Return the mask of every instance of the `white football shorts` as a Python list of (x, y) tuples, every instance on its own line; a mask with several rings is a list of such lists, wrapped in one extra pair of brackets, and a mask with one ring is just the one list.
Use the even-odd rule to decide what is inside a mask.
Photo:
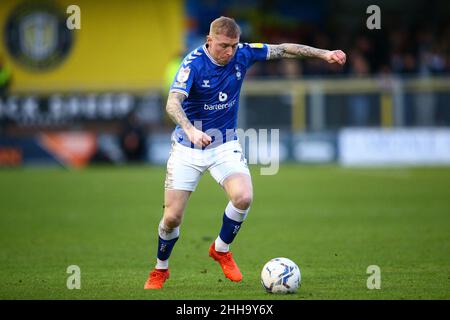
[(214, 148), (204, 150), (186, 147), (175, 141), (172, 141), (172, 146), (167, 164), (165, 184), (165, 188), (177, 190), (194, 191), (203, 173), (208, 170), (213, 178), (222, 186), (225, 179), (232, 174), (237, 173), (243, 173), (250, 176), (250, 172), (248, 168), (247, 161), (243, 153), (241, 145), (236, 139), (225, 143)]

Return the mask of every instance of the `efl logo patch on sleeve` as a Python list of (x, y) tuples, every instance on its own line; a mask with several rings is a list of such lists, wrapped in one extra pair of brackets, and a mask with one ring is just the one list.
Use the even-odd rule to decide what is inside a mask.
[(185, 67), (181, 67), (178, 73), (177, 77), (177, 81), (181, 83), (186, 82), (188, 80), (190, 72), (190, 68), (189, 67), (183, 68)]
[(263, 44), (261, 43), (251, 43), (250, 46), (252, 48), (263, 48)]

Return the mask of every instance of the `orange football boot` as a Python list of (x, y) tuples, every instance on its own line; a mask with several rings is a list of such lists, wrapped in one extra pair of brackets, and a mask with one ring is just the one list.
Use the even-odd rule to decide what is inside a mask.
[(144, 286), (144, 289), (160, 289), (163, 287), (164, 283), (169, 277), (170, 274), (169, 269), (153, 269), (150, 273), (148, 278)]
[(242, 274), (239, 269), (232, 256), (231, 252), (222, 253), (215, 250), (215, 242), (213, 242), (209, 249), (209, 256), (211, 257), (219, 263), (225, 276), (232, 281), (237, 282), (242, 281)]

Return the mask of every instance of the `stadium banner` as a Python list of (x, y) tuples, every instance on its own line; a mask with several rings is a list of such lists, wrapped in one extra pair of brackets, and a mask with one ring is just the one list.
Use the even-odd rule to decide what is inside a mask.
[(15, 146), (2, 146), (0, 140), (0, 167), (16, 167), (21, 165), (23, 161), (23, 157), (22, 150), (19, 148)]
[[(79, 0), (75, 1), (65, 0), (41, 1), (21, 0), (2, 1), (0, 13), (0, 31), (3, 37), (0, 43), (0, 54), (12, 71), (11, 91), (15, 93), (19, 92), (90, 91), (109, 90), (144, 90), (150, 87), (162, 87), (166, 65), (184, 50), (183, 31), (183, 0), (165, 1), (152, 1), (128, 0), (125, 6), (122, 0)], [(78, 14), (79, 25), (70, 27), (74, 12)]]
[(148, 137), (147, 154), (147, 160), (151, 163), (159, 165), (165, 165), (169, 157), (171, 148), (171, 134), (165, 134), (163, 133), (157, 134), (156, 133)]
[(56, 158), (61, 163), (66, 166), (78, 168), (85, 167), (95, 153), (97, 148), (96, 141), (96, 135), (88, 132), (60, 132), (56, 133), (41, 133), (38, 138), (39, 144)]
[(0, 136), (0, 168), (5, 167), (9, 168), (14, 167), (33, 165), (46, 165), (44, 166), (53, 165), (58, 166), (62, 164), (55, 157), (55, 156), (41, 146), (37, 138), (35, 137), (4, 137)]
[(345, 166), (395, 165), (446, 165), (450, 164), (450, 129), (428, 128), (394, 129), (375, 129), (347, 128), (340, 131), (338, 137), (339, 163)]
[(140, 112), (140, 117), (146, 121), (152, 123), (161, 121), (162, 117), (161, 104), (161, 97), (158, 93), (146, 92), (140, 94), (122, 91), (123, 92), (97, 92), (69, 93), (65, 94), (56, 92), (48, 95), (38, 94), (33, 94), (11, 95), (0, 99), (0, 122), (5, 126), (25, 127), (36, 126), (54, 128), (66, 125), (79, 124), (87, 124), (93, 121), (100, 122), (104, 122), (119, 121), (127, 117), (131, 112), (136, 111)]
[(292, 148), (292, 154), (295, 161), (303, 163), (330, 163), (336, 161), (336, 138), (334, 134), (324, 133), (303, 133), (293, 135)]
[(15, 167), (32, 165), (45, 166), (60, 166), (78, 168), (88, 165), (90, 161), (97, 151), (97, 138), (95, 134), (88, 132), (83, 132), (72, 132), (44, 133), (31, 137), (0, 137), (0, 167)]

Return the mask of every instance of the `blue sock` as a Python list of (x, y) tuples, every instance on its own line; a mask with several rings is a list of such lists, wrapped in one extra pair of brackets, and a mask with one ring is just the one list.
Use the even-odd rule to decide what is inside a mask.
[(170, 240), (166, 240), (162, 239), (159, 235), (158, 240), (158, 247), (157, 258), (161, 260), (167, 260), (169, 257), (175, 244), (178, 239), (178, 237), (175, 238)]
[(241, 226), (242, 222), (240, 222), (230, 219), (224, 212), (223, 219), (223, 223), (220, 232), (219, 236), (225, 243), (230, 244), (231, 244), (238, 232)]

